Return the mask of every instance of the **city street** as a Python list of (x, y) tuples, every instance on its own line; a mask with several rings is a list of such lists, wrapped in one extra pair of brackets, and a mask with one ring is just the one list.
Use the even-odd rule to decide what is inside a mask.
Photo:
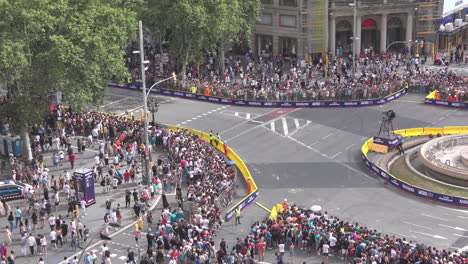
[[(292, 203), (308, 207), (318, 203), (331, 215), (337, 216), (347, 221), (353, 221), (390, 234), (441, 248), (462, 248), (468, 245), (468, 227), (466, 223), (468, 211), (447, 207), (409, 196), (381, 182), (361, 164), (360, 147), (365, 140), (377, 134), (383, 111), (393, 109), (397, 116), (394, 122), (395, 129), (429, 126), (438, 127), (464, 125), (468, 120), (465, 110), (427, 106), (422, 103), (424, 96), (420, 94), (409, 94), (396, 101), (377, 107), (326, 109), (270, 109), (227, 106), (159, 96), (156, 97), (163, 102), (157, 114), (157, 119), (164, 123), (176, 124), (190, 128), (221, 133), (222, 140), (226, 140), (231, 148), (246, 162), (260, 189), (259, 203), (269, 208), (286, 198)], [(246, 236), (249, 224), (266, 216), (267, 212), (257, 205), (253, 205), (243, 213), (245, 228), (233, 231), (229, 222), (222, 227), (233, 240), (242, 233)], [(138, 97), (141, 93), (120, 89), (111, 89), (107, 98), (109, 104), (127, 97)], [(133, 111), (136, 116), (140, 113), (137, 104), (127, 107), (112, 107), (118, 103), (104, 106), (105, 111), (118, 112)]]

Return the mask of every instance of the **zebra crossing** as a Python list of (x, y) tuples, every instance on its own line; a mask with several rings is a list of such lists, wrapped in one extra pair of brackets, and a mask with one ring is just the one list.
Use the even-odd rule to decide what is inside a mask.
[(235, 111), (226, 110), (221, 112), (223, 114), (232, 116), (237, 117), (243, 119), (249, 120), (257, 118), (257, 117), (261, 115), (257, 114), (243, 112)]
[(286, 116), (287, 117), (282, 117), (278, 119), (272, 120), (271, 122), (267, 122), (264, 126), (268, 129), (282, 136), (286, 136), (291, 135), (300, 129), (303, 128), (311, 123), (311, 121), (302, 119), (288, 117)]

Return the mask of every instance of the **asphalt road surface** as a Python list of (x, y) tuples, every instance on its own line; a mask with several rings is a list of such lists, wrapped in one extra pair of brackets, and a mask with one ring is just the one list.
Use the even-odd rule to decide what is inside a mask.
[[(360, 147), (365, 140), (377, 134), (383, 111), (394, 110), (397, 116), (394, 122), (394, 128), (399, 129), (432, 126), (436, 127), (468, 125), (468, 111), (439, 107), (429, 106), (422, 104), (424, 96), (420, 94), (408, 94), (393, 102), (381, 106), (358, 108), (287, 109), (234, 107), (160, 96), (156, 96), (161, 102), (158, 113), (154, 116), (157, 121), (220, 134), (222, 139), (245, 161), (260, 189), (259, 203), (269, 208), (287, 198), (289, 202), (304, 206), (321, 205), (328, 214), (350, 221), (359, 223), (386, 233), (440, 248), (462, 248), (468, 245), (468, 211), (444, 206), (407, 195), (382, 182), (363, 166), (360, 157)], [(133, 112), (139, 119), (141, 106), (141, 92), (114, 88), (109, 90), (106, 101), (98, 110), (124, 115)], [(267, 212), (256, 204), (246, 210), (246, 214), (251, 216), (247, 223), (264, 218)]]

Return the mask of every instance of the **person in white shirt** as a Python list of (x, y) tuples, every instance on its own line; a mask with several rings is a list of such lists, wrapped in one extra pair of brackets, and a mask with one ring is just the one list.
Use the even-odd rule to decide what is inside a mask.
[(330, 246), (329, 246), (327, 241), (324, 241), (324, 243), (322, 247), (323, 261), (324, 264), (328, 264), (328, 260), (329, 250)]
[(284, 256), (285, 250), (285, 245), (283, 241), (281, 241), (278, 245), (278, 250), (281, 256)]
[(57, 242), (56, 244), (57, 235), (55, 230), (52, 230), (50, 233), (51, 245), (54, 246), (55, 249), (57, 249)]
[(34, 246), (36, 245), (36, 241), (35, 237), (30, 234), (27, 240), (27, 245), (28, 245), (30, 249), (31, 255), (34, 255)]
[(55, 226), (55, 218), (53, 214), (52, 213), (48, 220), (50, 227), (51, 231), (54, 230)]
[(86, 209), (86, 201), (84, 201), (84, 199), (80, 201), (80, 205), (82, 212), (82, 217), (83, 219), (86, 214), (87, 214)]

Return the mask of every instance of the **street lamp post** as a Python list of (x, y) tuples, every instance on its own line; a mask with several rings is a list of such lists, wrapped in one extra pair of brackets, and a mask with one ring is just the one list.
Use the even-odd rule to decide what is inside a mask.
[(142, 84), (143, 102), (144, 116), (141, 117), (144, 118), (144, 139), (145, 149), (146, 153), (144, 162), (145, 168), (145, 175), (147, 179), (148, 185), (151, 185), (152, 181), (152, 176), (151, 171), (149, 167), (149, 164), (151, 160), (151, 154), (149, 150), (148, 122), (146, 115), (148, 111), (148, 107), (147, 100), (149, 94), (154, 87), (159, 84), (163, 82), (167, 81), (171, 79), (176, 80), (176, 76), (173, 72), (172, 76), (161, 80), (155, 83), (147, 90), (146, 87), (146, 76), (145, 72), (146, 72), (145, 64), (150, 62), (144, 59), (144, 47), (143, 30), (142, 21), (139, 21), (139, 33), (140, 51), (133, 51), (134, 54), (140, 54), (141, 72)]
[(349, 5), (353, 7), (353, 47), (353, 61), (352, 59), (353, 65), (353, 78), (354, 78), (356, 70), (356, 62), (355, 64), (356, 56), (356, 45), (357, 35), (356, 37), (357, 29), (357, 5), (356, 0), (354, 0), (354, 3), (350, 3)]

